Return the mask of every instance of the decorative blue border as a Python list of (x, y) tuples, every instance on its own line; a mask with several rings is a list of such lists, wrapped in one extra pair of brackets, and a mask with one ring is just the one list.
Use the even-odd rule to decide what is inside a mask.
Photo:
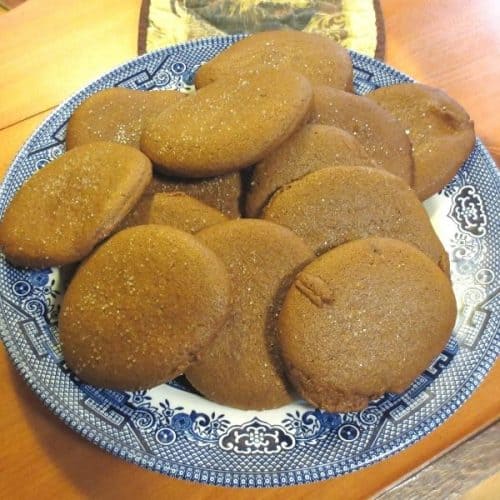
[[(142, 467), (175, 477), (202, 483), (224, 486), (253, 487), (275, 487), (313, 482), (345, 474), (379, 461), (404, 449), (420, 439), (442, 423), (461, 406), (483, 379), (497, 357), (500, 349), (499, 316), (491, 317), (484, 331), (494, 332), (494, 337), (467, 381), (448, 403), (418, 425), (382, 446), (370, 449), (369, 451), (334, 464), (326, 464), (298, 469), (287, 469), (273, 473), (245, 473), (214, 469), (208, 470), (187, 466), (182, 466), (164, 459), (154, 459), (115, 442), (113, 437), (82, 424), (79, 420), (74, 419), (71, 413), (37, 382), (24, 361), (22, 353), (17, 350), (3, 308), (0, 312), (0, 331), (8, 352), (16, 367), (28, 384), (50, 410), (69, 426), (87, 439), (110, 453)], [(168, 57), (189, 48), (204, 47), (225, 46), (240, 38), (240, 36), (207, 38), (182, 44), (148, 54), (114, 69), (85, 88), (89, 92), (104, 85), (113, 75), (135, 68), (138, 60), (146, 61), (160, 55)], [(409, 77), (371, 58), (352, 52), (352, 57), (359, 63), (356, 71), (363, 71), (362, 66), (383, 70), (388, 80), (411, 81)], [(83, 94), (80, 90), (55, 109), (53, 113), (39, 126), (33, 135), (42, 130), (55, 119), (63, 109), (74, 107)], [(495, 172), (495, 177), (500, 193), (500, 175), (493, 161), (480, 141), (477, 141), (476, 150), (486, 162), (488, 168)], [(0, 189), (0, 199), (9, 198), (10, 193), (5, 192), (6, 187), (17, 174), (11, 166)], [(27, 140), (14, 160), (13, 165), (27, 154), (29, 140)], [(367, 70), (366, 87), (361, 84), (358, 89), (361, 94), (374, 88), (369, 85), (370, 74)], [(242, 426), (260, 425), (261, 421), (255, 419)]]

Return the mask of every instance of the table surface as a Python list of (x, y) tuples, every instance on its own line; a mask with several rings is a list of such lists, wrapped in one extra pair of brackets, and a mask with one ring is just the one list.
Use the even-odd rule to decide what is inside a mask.
[[(0, 17), (0, 177), (4, 173), (21, 144), (54, 107), (72, 93), (102, 73), (136, 55), (140, 0), (30, 0)], [(4, 349), (0, 349), (0, 392), (4, 399), (0, 414), (0, 498), (28, 498), (36, 494), (42, 497), (85, 498), (179, 497), (249, 499), (255, 497), (255, 491), (231, 490), (199, 485), (160, 476), (121, 461), (93, 446), (68, 429), (47, 411), (11, 366)], [(464, 105), (475, 121), (477, 134), (484, 142), (498, 163), (500, 156), (500, 124), (497, 117), (500, 100), (500, 1), (486, 0), (381, 0), (386, 32), (386, 62), (424, 82), (442, 88)], [(261, 498), (361, 498), (377, 494), (416, 470), (498, 418), (500, 407), (497, 388), (500, 383), (500, 367), (498, 363), (468, 402), (440, 428), (407, 450), (367, 469), (333, 480), (293, 488), (258, 491)]]

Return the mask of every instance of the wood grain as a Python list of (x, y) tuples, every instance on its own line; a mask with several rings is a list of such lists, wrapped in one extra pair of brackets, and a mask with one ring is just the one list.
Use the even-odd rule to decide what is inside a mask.
[(0, 114), (0, 129), (4, 128), (35, 114), (42, 112), (58, 104), (81, 87), (104, 72), (136, 55), (138, 21), (140, 0), (50, 0), (30, 0), (0, 17), (0, 64), (2, 107)]
[(444, 500), (462, 495), (480, 483), (490, 484), (487, 479), (492, 476), (500, 469), (500, 423), (496, 423), (476, 436), (468, 440), (436, 461), (430, 466), (424, 468), (411, 476), (401, 484), (378, 497), (377, 500), (396, 500), (404, 498), (428, 498), (432, 496), (432, 500)]
[[(0, 177), (21, 144), (51, 108), (96, 76), (135, 54), (139, 0), (52, 0), (49, 8), (44, 0), (30, 0), (0, 18)], [(50, 414), (12, 368), (4, 349), (0, 349), (0, 392), (5, 403), (0, 410), (0, 498), (146, 498), (255, 499), (256, 491), (222, 489), (175, 480), (146, 471), (110, 456), (81, 438)], [(386, 26), (387, 62), (426, 83), (442, 87), (464, 104), (475, 120), (478, 133), (497, 157), (500, 150), (500, 124), (496, 116), (499, 98), (500, 3), (493, 0), (406, 0), (381, 0)], [(498, 363), (470, 400), (445, 424), (408, 450), (369, 468), (338, 479), (293, 488), (259, 491), (258, 498), (364, 498), (381, 491), (429, 462), (453, 445), (490, 423), (500, 414), (500, 402), (496, 396), (500, 382), (500, 366)]]
[(500, 490), (500, 472), (497, 472), (496, 474), (487, 479), (483, 481), (475, 487), (465, 493), (462, 500), (488, 500), (498, 498)]

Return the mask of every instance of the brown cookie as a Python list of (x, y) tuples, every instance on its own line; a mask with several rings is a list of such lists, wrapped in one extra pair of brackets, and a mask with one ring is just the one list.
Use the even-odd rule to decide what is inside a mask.
[(310, 108), (312, 97), (312, 90), (308, 81), (299, 74), (271, 69), (260, 69), (251, 74), (220, 80), (193, 94), (146, 124), (141, 139), (141, 148), (156, 165), (167, 173), (184, 177), (209, 177), (242, 169), (260, 160), (285, 140), (303, 123)]
[(351, 242), (333, 249), (315, 260), (300, 273), (288, 292), (279, 317), (279, 342), (288, 375), (300, 394), (313, 405), (332, 412), (358, 411), (386, 392), (403, 392), (419, 374), (427, 368), (444, 347), (452, 331), (456, 316), (456, 304), (450, 282), (441, 271), (428, 257), (411, 245), (397, 240), (378, 238), (369, 238)]
[(200, 179), (185, 179), (155, 174), (151, 182), (146, 189), (145, 194), (149, 194), (175, 192), (183, 192), (222, 212), (230, 218), (236, 218), (240, 216), (240, 200), (242, 189), (242, 184), (241, 177), (239, 172), (233, 172), (225, 175)]
[(214, 253), (190, 234), (167, 226), (146, 225), (127, 229), (116, 234), (96, 250), (79, 268), (64, 296), (59, 321), (59, 330), (65, 362), (84, 381), (102, 387), (123, 390), (147, 389), (178, 376), (215, 337), (227, 317), (230, 291), (229, 278), (224, 266)]
[(466, 111), (454, 100), (442, 91), (422, 84), (409, 83), (380, 88), (366, 96), (394, 115), (405, 129), (413, 146), (414, 168), (414, 188), (421, 200), (425, 199), (441, 190), (453, 177), (472, 151), (475, 143), (474, 125)]
[(331, 39), (320, 35), (297, 31), (268, 31), (254, 34), (234, 44), (200, 67), (196, 73), (195, 78), (196, 87), (200, 88), (219, 79), (226, 79), (236, 72), (240, 73), (251, 71), (256, 68), (270, 67), (280, 70), (292, 70), (302, 74), (314, 85), (326, 85), (344, 90), (351, 90), (353, 77), (351, 60), (348, 51), (339, 44)]
[(401, 179), (383, 170), (366, 167), (345, 167), (337, 166), (313, 172), (277, 191), (263, 211), (263, 218), (290, 228), (315, 250), (319, 254), (349, 241), (375, 236), (395, 238), (411, 243), (426, 254), (449, 275), (448, 256), (432, 227), (428, 216), (413, 190)]
[(138, 148), (141, 134), (145, 121), (153, 117), (185, 97), (183, 93), (174, 90), (152, 91), (145, 91), (116, 87), (99, 91), (89, 97), (76, 108), (69, 120), (66, 135), (66, 144), (67, 150), (82, 144), (97, 141), (108, 141), (131, 145)]
[(199, 239), (215, 252), (226, 265), (231, 279), (233, 303), (228, 320), (213, 344), (203, 352), (199, 361), (187, 370), (186, 375), (195, 388), (208, 398), (222, 404), (244, 409), (261, 409), (278, 407), (292, 400), (283, 376), (281, 362), (275, 350), (276, 317), (281, 294), (301, 266), (313, 257), (311, 250), (295, 235), (288, 229), (265, 221), (250, 219), (240, 219), (209, 227), (198, 233)]
[(195, 233), (209, 226), (223, 222), (227, 220), (226, 216), (217, 210), (181, 192), (175, 192), (171, 193), (159, 193), (149, 196), (143, 196), (139, 202), (123, 221), (120, 225), (121, 229), (138, 225), (149, 224), (155, 224), (168, 225), (190, 233)]
[(365, 96), (359, 96), (328, 87), (315, 87), (311, 122), (334, 126), (338, 127), (354, 135), (365, 148), (369, 156), (376, 162), (378, 166), (401, 178), (412, 186), (413, 180), (413, 161), (410, 141), (399, 121), (387, 111)]
[(148, 158), (139, 151), (129, 146), (107, 142), (96, 142), (76, 147), (37, 171), (16, 193), (0, 224), (0, 245), (8, 260), (15, 264), (30, 267), (41, 267), (58, 266), (78, 261), (88, 255), (97, 243), (108, 236), (138, 201), (151, 179), (152, 167)]
[(369, 157), (364, 148), (354, 136), (341, 129), (325, 125), (311, 124), (303, 127), (269, 155), (255, 166), (249, 191), (246, 200), (246, 215), (252, 217), (258, 215), (273, 193), (279, 188), (313, 171), (337, 165), (357, 165), (376, 166)]

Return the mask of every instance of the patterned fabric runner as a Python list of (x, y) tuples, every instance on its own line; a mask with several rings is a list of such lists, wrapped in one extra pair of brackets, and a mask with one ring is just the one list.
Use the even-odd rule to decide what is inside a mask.
[(201, 37), (269, 30), (291, 29), (324, 34), (338, 41), (346, 47), (370, 56), (383, 59), (384, 51), (384, 36), (383, 19), (378, 0), (273, 0), (269, 1), (247, 0), (143, 0), (140, 19), (138, 49), (140, 54), (170, 45)]

